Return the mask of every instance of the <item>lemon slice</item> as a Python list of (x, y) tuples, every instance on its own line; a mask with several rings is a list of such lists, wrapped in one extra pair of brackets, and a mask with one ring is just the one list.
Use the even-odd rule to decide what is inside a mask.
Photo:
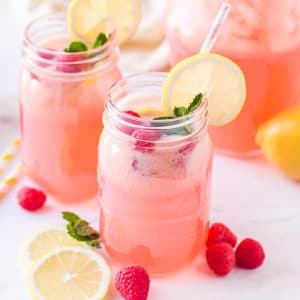
[(28, 274), (29, 278), (29, 286), (34, 299), (45, 300), (64, 300), (68, 299), (77, 300), (97, 300), (104, 299), (107, 293), (111, 279), (111, 271), (105, 259), (97, 252), (86, 247), (65, 247), (50, 253), (41, 259), (34, 267), (32, 271)]
[(151, 107), (143, 107), (145, 108), (140, 108), (136, 110), (137, 113), (142, 116), (150, 115), (157, 116), (163, 116), (164, 112), (158, 109), (159, 108)]
[(26, 268), (30, 268), (35, 263), (47, 254), (61, 247), (81, 245), (82, 243), (78, 242), (68, 235), (64, 226), (50, 226), (44, 229), (37, 232), (25, 242), (24, 246), (22, 250), (21, 257), (23, 263)]
[(208, 54), (197, 54), (182, 61), (175, 66), (170, 72), (164, 85), (162, 99), (165, 113), (171, 115), (175, 106), (188, 106), (195, 96), (201, 92), (207, 96), (208, 100), (208, 113), (211, 126), (221, 126), (230, 122), (238, 116), (245, 102), (246, 94), (246, 87), (244, 75), (240, 68), (233, 62), (229, 59), (223, 56), (216, 54), (210, 53)]
[(100, 32), (105, 32), (103, 19), (109, 17), (113, 22), (118, 38), (120, 44), (125, 42), (131, 38), (136, 32), (141, 16), (141, 0), (72, 0), (68, 7), (68, 27), (70, 35), (75, 38), (83, 40), (91, 46)]

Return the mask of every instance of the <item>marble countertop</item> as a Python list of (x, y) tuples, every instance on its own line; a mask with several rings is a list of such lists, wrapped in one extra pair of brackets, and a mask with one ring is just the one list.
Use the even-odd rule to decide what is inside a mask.
[[(199, 261), (187, 269), (166, 278), (153, 280), (149, 300), (196, 300), (200, 299), (221, 300), (271, 300), (300, 299), (300, 257), (298, 253), (300, 246), (299, 232), (300, 228), (300, 185), (288, 180), (275, 171), (261, 159), (244, 161), (235, 160), (216, 155), (215, 159), (213, 177), (212, 206), (212, 221), (222, 221), (229, 225), (241, 237), (253, 237), (261, 241), (264, 246), (266, 254), (265, 264), (260, 268), (254, 271), (248, 271), (236, 269), (228, 276), (224, 278), (219, 278), (213, 275), (204, 264)], [(24, 275), (19, 265), (18, 256), (22, 241), (34, 230), (42, 225), (57, 222), (60, 217), (58, 212), (64, 208), (51, 199), (43, 210), (36, 214), (27, 213), (19, 208), (16, 199), (16, 189), (0, 202), (1, 253), (0, 258), (0, 300), (30, 300), (26, 289)], [(19, 67), (21, 28), (16, 25), (9, 13), (8, 8), (6, 3), (1, 9), (0, 18), (10, 26), (1, 26), (0, 32), (2, 41), (6, 41), (6, 49), (2, 48), (0, 58), (1, 74), (0, 87), (0, 153), (11, 139), (18, 134), (17, 76)], [(97, 207), (96, 202), (91, 202), (83, 207), (76, 206), (71, 209), (89, 219), (96, 221), (97, 217), (94, 212)], [(19, 185), (25, 184), (24, 179)], [(115, 300), (120, 298), (116, 297), (110, 297)]]

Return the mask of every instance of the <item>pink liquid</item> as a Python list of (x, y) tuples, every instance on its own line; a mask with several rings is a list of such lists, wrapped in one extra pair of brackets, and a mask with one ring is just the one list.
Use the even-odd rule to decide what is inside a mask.
[[(268, 0), (264, 1), (256, 0), (231, 0), (232, 10), (218, 38), (214, 51), (230, 58), (238, 64), (245, 73), (247, 86), (247, 96), (246, 103), (240, 115), (232, 123), (220, 128), (212, 128), (210, 132), (214, 143), (219, 150), (228, 154), (239, 156), (255, 154), (258, 150), (255, 140), (256, 131), (262, 123), (281, 110), (293, 105), (299, 101), (300, 81), (300, 30), (300, 2), (293, 0), (282, 1), (276, 0)], [(171, 47), (171, 54), (170, 61), (172, 66), (179, 61), (198, 52), (202, 44), (220, 4), (222, 0), (187, 0), (183, 7), (180, 0), (171, 0), (166, 11), (166, 35)]]
[[(97, 190), (96, 174), (98, 141), (102, 128), (102, 115), (104, 107), (104, 99), (108, 90), (121, 76), (115, 60), (108, 68), (89, 76), (70, 77), (75, 73), (61, 73), (55, 78), (47, 77), (43, 74), (34, 74), (26, 68), (23, 68), (20, 85), (20, 105), (22, 140), (22, 157), (25, 167), (26, 173), (44, 189), (62, 201), (74, 202), (82, 200), (95, 195)], [(68, 44), (67, 38), (48, 41), (44, 47), (60, 50)]]
[[(118, 138), (107, 130), (103, 130), (99, 146), (99, 181), (101, 189), (100, 206), (101, 204), (100, 229), (105, 247), (113, 259), (124, 264), (138, 264), (143, 266), (151, 273), (156, 275), (171, 272), (190, 263), (193, 258), (198, 254), (205, 241), (208, 227), (212, 153), (211, 143), (207, 133), (203, 134), (192, 150), (187, 153), (181, 153), (182, 145), (156, 149), (150, 153), (143, 153), (135, 149), (131, 141)], [(158, 95), (142, 94), (126, 97), (118, 104), (122, 110), (135, 110), (139, 106), (154, 106), (160, 102)], [(164, 136), (160, 138), (166, 141), (172, 140), (175, 136)]]

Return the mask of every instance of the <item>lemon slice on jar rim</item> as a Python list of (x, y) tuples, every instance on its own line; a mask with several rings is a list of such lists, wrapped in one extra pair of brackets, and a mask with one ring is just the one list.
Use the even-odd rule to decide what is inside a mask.
[(178, 63), (169, 73), (163, 88), (162, 97), (162, 102), (165, 115), (172, 115), (174, 107), (187, 106), (197, 94), (202, 93), (206, 95), (208, 99), (208, 111), (209, 121), (211, 126), (222, 126), (228, 124), (238, 116), (244, 106), (246, 97), (246, 87), (245, 78), (243, 73), (239, 66), (229, 59), (221, 55), (212, 53), (198, 54), (190, 57)]
[(84, 0), (72, 0), (68, 7), (68, 29), (71, 36), (76, 39), (81, 39), (91, 46), (100, 32), (103, 32), (103, 19), (110, 18), (113, 23), (117, 33), (118, 40), (120, 44), (124, 43), (132, 37), (137, 30), (141, 17), (141, 0), (92, 0), (88, 1)]

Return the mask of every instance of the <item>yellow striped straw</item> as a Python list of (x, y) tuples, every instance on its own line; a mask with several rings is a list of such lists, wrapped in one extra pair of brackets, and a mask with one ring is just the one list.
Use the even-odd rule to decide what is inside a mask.
[(20, 164), (17, 166), (9, 172), (9, 173), (0, 183), (0, 199), (7, 195), (13, 188), (22, 176), (22, 169), (23, 169), (21, 164)]
[(17, 138), (13, 140), (12, 141), (8, 147), (0, 156), (0, 175), (4, 174), (5, 173), (12, 162), (17, 155), (20, 149), (20, 143), (21, 145), (20, 139)]

